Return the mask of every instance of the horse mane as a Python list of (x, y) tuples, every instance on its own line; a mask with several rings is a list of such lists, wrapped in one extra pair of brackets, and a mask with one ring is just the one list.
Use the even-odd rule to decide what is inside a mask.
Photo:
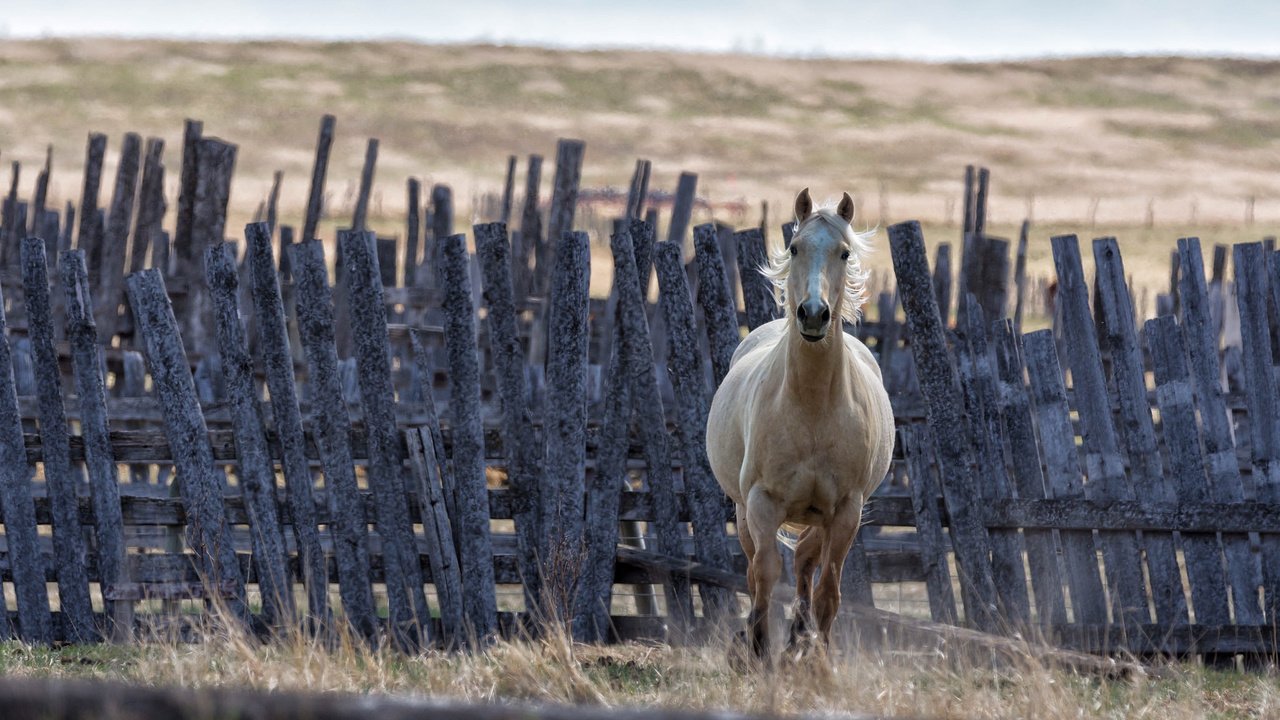
[[(834, 202), (829, 202), (816, 209), (802, 222), (794, 222), (794, 238), (807, 224), (822, 220), (842, 235), (850, 250), (850, 257), (846, 264), (846, 278), (841, 307), (842, 318), (850, 323), (857, 323), (861, 318), (862, 308), (866, 300), (866, 282), (870, 273), (863, 268), (862, 259), (872, 251), (871, 239), (876, 235), (876, 227), (864, 232), (857, 232), (837, 214)], [(768, 261), (758, 269), (772, 283), (776, 303), (786, 310), (785, 285), (790, 272), (791, 254), (786, 246), (769, 253)]]

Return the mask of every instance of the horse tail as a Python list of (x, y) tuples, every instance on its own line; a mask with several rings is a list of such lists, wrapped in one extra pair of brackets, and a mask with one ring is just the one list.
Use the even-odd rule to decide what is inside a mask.
[(805, 528), (805, 526), (794, 523), (783, 523), (777, 532), (777, 539), (784, 545), (794, 552), (799, 542), (800, 536)]

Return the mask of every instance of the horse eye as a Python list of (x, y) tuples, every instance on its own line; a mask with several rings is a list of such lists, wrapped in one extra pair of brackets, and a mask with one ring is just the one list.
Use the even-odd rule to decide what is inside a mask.
[(847, 250), (841, 253), (841, 259), (846, 262), (849, 258), (850, 253)]
[(793, 245), (789, 248), (791, 256), (795, 256), (797, 253), (797, 247)]

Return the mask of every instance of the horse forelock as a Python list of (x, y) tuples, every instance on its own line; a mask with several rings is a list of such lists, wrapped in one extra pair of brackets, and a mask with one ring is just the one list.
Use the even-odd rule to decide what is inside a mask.
[[(841, 304), (841, 316), (850, 323), (857, 323), (861, 318), (862, 308), (866, 301), (866, 282), (870, 273), (863, 267), (862, 259), (872, 251), (871, 239), (876, 235), (876, 228), (863, 232), (855, 231), (836, 211), (834, 203), (828, 203), (816, 209), (803, 221), (794, 223), (793, 241), (816, 222), (822, 222), (836, 231), (850, 251), (850, 257), (846, 264), (845, 282)], [(790, 273), (792, 257), (787, 247), (782, 247), (770, 253), (767, 262), (758, 269), (770, 282), (774, 290), (775, 301), (789, 314), (786, 299), (786, 283)]]

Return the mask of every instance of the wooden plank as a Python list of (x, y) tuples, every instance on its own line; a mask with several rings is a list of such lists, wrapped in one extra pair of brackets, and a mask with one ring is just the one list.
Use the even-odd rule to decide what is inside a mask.
[[(995, 323), (994, 330), (999, 386), (998, 399), (999, 413), (1008, 445), (1013, 484), (1019, 498), (1038, 500), (1047, 497), (1045, 484), (1031, 412), (1030, 400), (1024, 381), (1024, 365), (1022, 347), (1015, 320), (1006, 320)], [(1062, 581), (1059, 571), (1057, 545), (1052, 531), (1025, 529), (1024, 534), (1037, 618), (1040, 624), (1064, 624), (1067, 620)], [(1093, 552), (1089, 542), (1087, 552)]]
[(484, 472), (483, 435), (480, 413), (480, 383), (475, 322), (465, 235), (457, 234), (444, 239), (439, 246), (438, 283), (443, 289), (442, 305), (445, 316), (445, 342), (448, 360), (451, 391), (450, 402), (454, 432), (452, 487), (446, 487), (446, 493), (454, 497), (450, 514), (455, 534), (455, 545), (459, 555), (464, 593), (471, 600), (466, 609), (471, 631), (481, 640), (489, 636), (496, 630), (496, 603), (492, 570), (488, 499)]
[[(319, 541), (314, 511), (312, 475), (308, 466), (306, 444), (296, 392), (289, 339), (285, 324), (285, 313), (271, 245), (272, 229), (268, 224), (254, 223), (245, 227), (246, 260), (249, 265), (256, 324), (259, 336), (258, 349), (259, 359), (265, 371), (275, 437), (278, 442), (281, 469), (288, 492), (288, 511), (284, 516), (291, 526), (302, 566), (307, 595), (307, 614), (323, 626), (329, 622), (328, 587), (322, 576), (324, 557)], [(358, 573), (352, 573), (340, 580), (360, 584)]]
[(368, 483), (375, 493), (378, 533), (385, 547), (392, 548), (394, 561), (388, 563), (387, 595), (394, 639), (406, 650), (429, 638), (418, 636), (427, 630), (430, 616), (419, 567), (413, 552), (414, 540), (413, 528), (408, 519), (398, 432), (393, 412), (395, 399), (390, 375), (391, 369), (390, 350), (386, 328), (386, 312), (372, 231), (339, 232), (340, 249), (347, 269), (347, 295), (351, 309), (353, 341), (361, 399), (369, 445)]
[(106, 134), (91, 133), (87, 140), (84, 178), (79, 209), (80, 224), (77, 235), (79, 248), (89, 250), (86, 244), (94, 234), (90, 226), (97, 211), (102, 168), (107, 142)]
[(625, 217), (629, 219), (643, 219), (648, 195), (648, 189), (651, 172), (651, 161), (643, 159), (638, 159), (629, 185)]
[(952, 532), (965, 600), (966, 620), (983, 629), (995, 626), (996, 593), (993, 580), (987, 531), (982, 522), (969, 423), (965, 418), (959, 381), (947, 351), (943, 328), (928, 269), (923, 236), (919, 224), (913, 221), (889, 227), (891, 253), (911, 337), (913, 352), (922, 393), (928, 402), (928, 420), (937, 442), (943, 478), (943, 492), (952, 521)]
[(932, 276), (935, 294), (936, 302), (940, 312), (941, 327), (947, 327), (952, 303), (951, 294), (952, 283), (951, 250), (950, 243), (939, 243), (935, 251), (935, 262)]
[(946, 542), (942, 527), (938, 501), (940, 490), (934, 464), (936, 452), (927, 428), (920, 425), (910, 425), (903, 428), (901, 436), (907, 458), (915, 526), (920, 545), (921, 562), (923, 566), (931, 617), (936, 622), (955, 624), (958, 620), (949, 569)]
[[(660, 302), (669, 339), (668, 365), (675, 395), (677, 416), (676, 435), (682, 460), (682, 473), (689, 506), (698, 561), (708, 567), (730, 569), (729, 550), (725, 526), (727, 498), (717, 484), (709, 464), (706, 447), (706, 431), (709, 408), (702, 357), (697, 347), (694, 310), (684, 272), (680, 246), (669, 241), (657, 244), (654, 256), (660, 290)], [(719, 588), (700, 586), (705, 617), (728, 619), (738, 615), (736, 598)]]
[(365, 156), (350, 229), (357, 232), (367, 230), (367, 218), (369, 201), (376, 168), (379, 143), (378, 138), (370, 138), (367, 142)]
[(566, 232), (572, 231), (573, 227), (585, 148), (584, 141), (571, 139), (560, 139), (557, 143), (556, 165), (545, 241), (539, 248), (536, 283), (544, 296), (548, 290), (554, 264), (553, 257), (555, 246)]
[(508, 157), (507, 171), (505, 177), (500, 213), (498, 221), (505, 225), (509, 224), (514, 201), (514, 190), (518, 159), (514, 154)]
[(1014, 273), (1015, 295), (1015, 305), (1013, 319), (1015, 334), (1021, 335), (1027, 279), (1026, 274), (1026, 265), (1030, 223), (1030, 219), (1024, 219), (1020, 228), (1017, 247)]
[[(1233, 246), (1233, 260), (1237, 301), (1239, 309), (1244, 373), (1247, 390), (1250, 444), (1254, 489), (1258, 500), (1275, 503), (1280, 500), (1280, 410), (1277, 406), (1274, 370), (1271, 360), (1271, 341), (1268, 316), (1268, 264), (1262, 243), (1241, 243)], [(1280, 536), (1263, 536), (1260, 556), (1263, 578), (1265, 618), (1274, 624), (1280, 611)], [(1270, 281), (1280, 285), (1280, 275)]]
[(329, 531), (338, 537), (335, 548), (344, 614), (356, 632), (370, 643), (376, 642), (377, 621), (368, 572), (367, 517), (355, 476), (351, 445), (349, 414), (341, 393), (333, 325), (333, 311), (321, 241), (308, 240), (289, 247), (297, 295), (297, 323), (307, 361), (309, 385), (313, 400), (312, 422), (315, 442), (323, 468), (331, 518)]
[[(1169, 458), (1169, 470), (1174, 486), (1174, 498), (1178, 503), (1193, 505), (1210, 501), (1186, 356), (1183, 336), (1172, 315), (1146, 321), (1144, 329), (1152, 360), (1163, 435)], [(1231, 624), (1221, 550), (1216, 534), (1181, 533), (1181, 537), (1196, 622), (1200, 624), (1222, 625)]]
[(409, 450), (409, 459), (418, 495), (430, 566), (430, 576), (435, 586), (440, 609), (442, 644), (447, 647), (460, 647), (466, 643), (465, 603), (463, 599), (461, 578), (456, 550), (453, 544), (453, 532), (443, 500), (442, 472), (439, 455), (430, 428), (423, 427), (409, 430), (405, 435)]
[(776, 300), (774, 290), (770, 281), (760, 272), (768, 261), (764, 236), (760, 228), (751, 228), (734, 234), (737, 245), (737, 263), (747, 320), (748, 330), (752, 330), (780, 316), (781, 310)]
[(706, 333), (710, 345), (713, 376), (716, 388), (720, 385), (728, 371), (734, 353), (740, 341), (738, 322), (734, 300), (725, 277), (725, 266), (721, 256), (715, 227), (712, 223), (695, 227), (695, 249), (698, 274), (698, 300), (703, 312)]
[(247, 618), (243, 580), (231, 546), (223, 502), (225, 482), (217, 471), (208, 441), (208, 433), (196, 394), (195, 386), (162, 278), (157, 270), (150, 269), (131, 275), (127, 281), (130, 304), (153, 382), (153, 391), (165, 414), (165, 433), (174, 458), (179, 485), (187, 511), (187, 540), (199, 558), (206, 578), (213, 583), (230, 582), (236, 591), (227, 601), (227, 609), (236, 617)]
[[(544, 465), (546, 469), (541, 495), (542, 556), (548, 560), (548, 573), (558, 563), (579, 564), (576, 555), (582, 542), (586, 462), (586, 380), (587, 344), (590, 331), (587, 306), (590, 275), (590, 248), (587, 233), (567, 231), (556, 239), (548, 311), (548, 350), (546, 366), (548, 395), (545, 419), (547, 426)], [(556, 613), (555, 617), (564, 618), (572, 599), (572, 588), (554, 588), (546, 586), (544, 592), (546, 602), (561, 602), (561, 606), (543, 609)]]
[(523, 301), (529, 294), (535, 291), (532, 272), (543, 240), (542, 219), (539, 208), (539, 193), (541, 178), (541, 168), (543, 158), (538, 154), (529, 155), (526, 173), (526, 181), (520, 229), (517, 235), (519, 243), (513, 243), (513, 282), (514, 296), (517, 302)]
[[(656, 532), (659, 552), (676, 557), (681, 551), (683, 533), (678, 524), (674, 488), (663, 404), (658, 392), (644, 303), (636, 272), (635, 256), (630, 233), (621, 233), (610, 238), (615, 270), (615, 287), (619, 295), (620, 324), (624, 326), (622, 330), (624, 364), (629, 381), (632, 403), (646, 455), (648, 489), (653, 494)], [(668, 615), (677, 632), (682, 632), (693, 615), (692, 599), (688, 582), (673, 576), (664, 586)]]
[[(955, 346), (958, 357), (957, 368), (969, 415), (977, 458), (983, 470), (979, 478), (978, 492), (985, 503), (1013, 496), (1004, 460), (1004, 433), (996, 397), (995, 373), (987, 339), (987, 325), (983, 308), (975, 294), (967, 293), (962, 301), (963, 333)], [(995, 585), (1002, 620), (1012, 627), (1024, 627), (1031, 620), (1027, 581), (1023, 566), (1023, 545), (1018, 531), (1000, 528), (987, 531), (991, 548), (992, 579)]]
[[(539, 494), (550, 489), (545, 487), (541, 448), (534, 438), (524, 372), (525, 360), (518, 333), (514, 291), (514, 267), (505, 224), (494, 223), (474, 226), (473, 231), (484, 282), (484, 295), (487, 305), (487, 333), (503, 410), (503, 431), (510, 444), (506, 445), (508, 483), (513, 496), (516, 532), (520, 540), (521, 567), (524, 573), (524, 591), (526, 608), (536, 608), (540, 600), (542, 574), (539, 559), (542, 534)], [(428, 372), (425, 356), (422, 355), (423, 371)]]
[[(1232, 419), (1224, 398), (1217, 348), (1217, 334), (1211, 308), (1211, 297), (1205, 285), (1205, 276), (1198, 238), (1180, 238), (1177, 244), (1182, 267), (1179, 276), (1180, 315), (1182, 331), (1201, 424), (1200, 432), (1208, 474), (1210, 495), (1217, 503), (1239, 503), (1245, 500), (1236, 451)], [(1257, 590), (1262, 583), (1260, 567), (1252, 552), (1247, 535), (1224, 533), (1222, 537), (1236, 622), (1251, 625), (1262, 624), (1263, 618)], [(1215, 281), (1220, 284), (1226, 257), (1226, 246), (1216, 246), (1214, 258)]]
[(93, 622), (88, 582), (83, 569), (86, 550), (77, 520), (76, 489), (84, 483), (79, 468), (71, 463), (69, 455), (69, 428), (63, 408), (63, 389), (54, 347), (49, 297), (49, 283), (44, 241), (33, 237), (22, 240), (20, 255), (28, 330), (32, 346), (36, 386), (40, 407), (39, 428), (44, 448), (42, 464), (52, 508), (54, 550), (58, 569), (58, 591), (60, 605), (68, 624), (64, 631), (67, 638), (76, 643), (95, 642), (99, 636)]
[(313, 239), (317, 239), (318, 227), (323, 210), (324, 189), (330, 153), (334, 136), (336, 121), (333, 115), (326, 114), (322, 117), (317, 140), (316, 150), (305, 213), (305, 217), (300, 241), (304, 242)]
[[(1071, 371), (1081, 426), (1086, 429), (1083, 435), (1088, 482), (1085, 488), (1087, 498), (1100, 501), (1132, 500), (1134, 495), (1125, 475), (1124, 460), (1116, 439), (1094, 322), (1088, 308), (1088, 290), (1085, 284), (1077, 240), (1074, 235), (1052, 237), (1051, 241), (1059, 282), (1057, 301), (1062, 310), (1066, 340), (1066, 353)], [(1102, 533), (1100, 537), (1114, 622), (1123, 625), (1141, 624), (1149, 621), (1140, 550), (1136, 537), (1129, 533)]]
[[(0, 298), (0, 509), (3, 513), (6, 544), (11, 558), (39, 558), (39, 541), (32, 499), (31, 478), (33, 469), (24, 458), (21, 419), (18, 412), (16, 385), (11, 347), (7, 332), (3, 298)], [(14, 588), (17, 606), (17, 634), (24, 642), (46, 644), (53, 641), (53, 629), (49, 608), (49, 600), (42, 573), (34, 562), (14, 562)], [(0, 634), (6, 637), (11, 634), (7, 625), (0, 628)]]
[[(1101, 302), (1094, 311), (1101, 316), (1112, 365), (1112, 377), (1119, 403), (1119, 426), (1128, 458), (1130, 482), (1136, 495), (1148, 500), (1171, 502), (1175, 495), (1165, 479), (1145, 384), (1143, 357), (1135, 326), (1133, 305), (1125, 280), (1123, 262), (1116, 238), (1097, 238), (1093, 243), (1098, 295)], [(1162, 533), (1145, 533), (1143, 537), (1148, 567), (1148, 575), (1157, 622), (1173, 626), (1189, 623), (1187, 603), (1173, 537)]]
[(151, 137), (146, 142), (141, 183), (139, 191), (138, 209), (131, 246), (128, 273), (136, 272), (147, 266), (147, 254), (154, 240), (155, 235), (160, 232), (167, 207), (164, 186), (165, 169), (163, 163), (164, 139)]
[(668, 227), (667, 241), (683, 246), (686, 239), (694, 205), (696, 200), (697, 175), (689, 172), (682, 172), (678, 178), (676, 192), (670, 220)]
[(196, 277), (196, 272), (187, 269), (187, 265), (193, 265), (200, 260), (199, 252), (193, 250), (191, 243), (193, 228), (198, 172), (197, 145), (203, 133), (203, 124), (199, 121), (188, 119), (184, 123), (182, 154), (179, 182), (179, 191), (173, 239), (177, 269), (176, 275), (183, 278)]
[(141, 137), (135, 133), (126, 133), (122, 144), (120, 158), (118, 163), (113, 194), (100, 257), (99, 274), (94, 302), (99, 332), (105, 339), (115, 335), (120, 304), (123, 292), (122, 284), (129, 233), (132, 228), (133, 213), (137, 191), (138, 175), (141, 162)]
[[(626, 464), (629, 435), (629, 422), (632, 416), (631, 385), (627, 371), (620, 304), (615, 303), (612, 308), (615, 313), (611, 336), (611, 350), (605, 382), (601, 439), (596, 452), (597, 466), (586, 493), (584, 535), (586, 542), (573, 627), (574, 638), (581, 642), (600, 642), (608, 636), (616, 551), (618, 545), (621, 492), (628, 482)], [(615, 272), (611, 297), (619, 296), (619, 284), (627, 281)]]
[[(77, 395), (81, 405), (80, 429), (84, 444), (90, 489), (94, 535), (96, 543), (95, 558), (100, 569), (100, 582), (114, 584), (128, 582), (118, 471), (108, 433), (109, 426), (100, 354), (94, 322), (83, 251), (68, 251), (61, 256), (62, 285), (66, 296), (66, 334), (71, 346)], [(104, 610), (109, 622), (106, 635), (116, 642), (128, 642), (133, 626), (133, 608), (131, 602), (104, 600)]]
[(233, 250), (227, 242), (209, 246), (205, 254), (205, 265), (226, 395), (230, 403), (237, 458), (237, 481), (248, 512), (259, 589), (263, 598), (263, 609), (266, 622), (284, 629), (295, 625), (297, 619), (292, 585), (286, 571), (287, 555), (277, 510), (275, 472), (262, 427), (252, 373), (252, 360), (247, 352), (237, 298), (239, 288)]
[(418, 266), (422, 206), (421, 195), (421, 183), (417, 178), (409, 177), (406, 184), (407, 198), (406, 225), (406, 239), (403, 262), (403, 287), (413, 287), (416, 283), (416, 273)]

